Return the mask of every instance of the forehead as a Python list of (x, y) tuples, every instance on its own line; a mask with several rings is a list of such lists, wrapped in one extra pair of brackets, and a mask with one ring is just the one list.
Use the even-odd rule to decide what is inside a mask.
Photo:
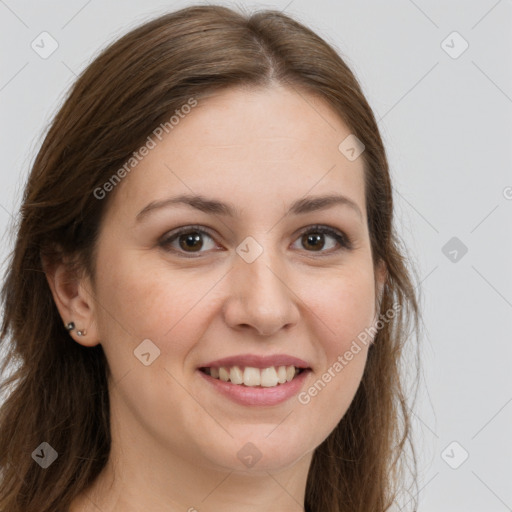
[(222, 91), (203, 99), (198, 98), (196, 106), (180, 117), (178, 122), (159, 140), (153, 136), (154, 146), (121, 183), (116, 192), (115, 209), (133, 217), (133, 210), (143, 208), (146, 202), (179, 193), (193, 193), (227, 198), (244, 206), (263, 199), (261, 194), (266, 194), (266, 207), (271, 197), (287, 202), (305, 195), (337, 192), (345, 194), (358, 203), (364, 214), (364, 165), (362, 157), (350, 162), (339, 149), (340, 143), (350, 134), (350, 130), (329, 105), (316, 96), (290, 88), (273, 87), (253, 89), (236, 88)]

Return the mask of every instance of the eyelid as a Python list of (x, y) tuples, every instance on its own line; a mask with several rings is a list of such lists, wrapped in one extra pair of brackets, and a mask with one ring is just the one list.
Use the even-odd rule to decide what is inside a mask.
[[(323, 224), (314, 224), (302, 228), (295, 236), (294, 243), (298, 237), (309, 232), (313, 232), (325, 234), (331, 237), (338, 243), (339, 247), (333, 250), (323, 251), (309, 251), (305, 250), (305, 252), (314, 254), (320, 257), (327, 256), (337, 253), (344, 250), (348, 251), (354, 248), (352, 239), (342, 230)], [(166, 250), (180, 255), (185, 257), (192, 258), (200, 257), (201, 254), (211, 252), (209, 251), (200, 251), (196, 253), (189, 253), (173, 249), (166, 249), (170, 244), (181, 235), (191, 232), (196, 232), (208, 235), (216, 243), (216, 237), (212, 228), (202, 225), (197, 225), (193, 224), (180, 227), (167, 233), (160, 238), (158, 245)]]

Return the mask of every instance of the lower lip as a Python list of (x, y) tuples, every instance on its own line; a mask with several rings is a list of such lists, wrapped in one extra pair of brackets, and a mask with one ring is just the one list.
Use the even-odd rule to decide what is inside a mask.
[(199, 370), (197, 370), (201, 375), (214, 389), (235, 402), (242, 405), (263, 406), (267, 406), (276, 405), (284, 402), (297, 394), (300, 390), (310, 371), (309, 369), (302, 372), (289, 382), (272, 387), (252, 387), (230, 383), (212, 377)]

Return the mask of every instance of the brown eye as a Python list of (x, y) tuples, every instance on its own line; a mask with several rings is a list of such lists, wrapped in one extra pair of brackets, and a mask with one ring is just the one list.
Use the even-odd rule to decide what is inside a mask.
[[(338, 231), (325, 226), (312, 226), (302, 233), (300, 238), (302, 247), (304, 247), (309, 252), (329, 253), (333, 251), (329, 250), (334, 247), (334, 253), (336, 250), (336, 242), (342, 248), (348, 250), (352, 248), (352, 244), (346, 235)], [(326, 243), (325, 240), (326, 236), (335, 241), (327, 244), (331, 246), (324, 250)]]
[(201, 235), (195, 232), (191, 234), (181, 235), (178, 236), (178, 241), (181, 248), (187, 251), (188, 250), (201, 249), (203, 243), (201, 239)]
[[(164, 249), (174, 252), (191, 254), (205, 252), (200, 250), (206, 245), (208, 247), (208, 243), (205, 244), (204, 238), (213, 241), (212, 237), (204, 230), (190, 226), (181, 229), (164, 238), (159, 244)], [(215, 248), (215, 243), (211, 243), (211, 248)]]
[(316, 251), (320, 250), (324, 247), (325, 243), (323, 239), (323, 234), (306, 234), (302, 236), (302, 242), (304, 247), (309, 247)]
[[(179, 229), (167, 235), (159, 242), (159, 246), (165, 250), (171, 252), (187, 257), (199, 257), (201, 254), (217, 247), (213, 239), (213, 236), (199, 226), (188, 226)], [(311, 226), (301, 234), (297, 240), (301, 246), (299, 249), (304, 249), (308, 252), (317, 253), (320, 255), (335, 253), (343, 249), (348, 250), (352, 249), (352, 244), (349, 238), (342, 232), (326, 226), (319, 225), (315, 226)]]

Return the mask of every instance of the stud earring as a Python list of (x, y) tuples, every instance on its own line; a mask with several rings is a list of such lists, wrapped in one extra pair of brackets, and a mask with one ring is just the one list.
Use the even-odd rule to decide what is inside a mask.
[[(71, 322), (66, 325), (66, 329), (67, 329), (69, 333), (75, 329), (75, 325), (74, 322)], [(77, 333), (78, 336), (84, 336), (88, 333), (87, 332), (84, 328), (84, 330), (78, 330)]]

